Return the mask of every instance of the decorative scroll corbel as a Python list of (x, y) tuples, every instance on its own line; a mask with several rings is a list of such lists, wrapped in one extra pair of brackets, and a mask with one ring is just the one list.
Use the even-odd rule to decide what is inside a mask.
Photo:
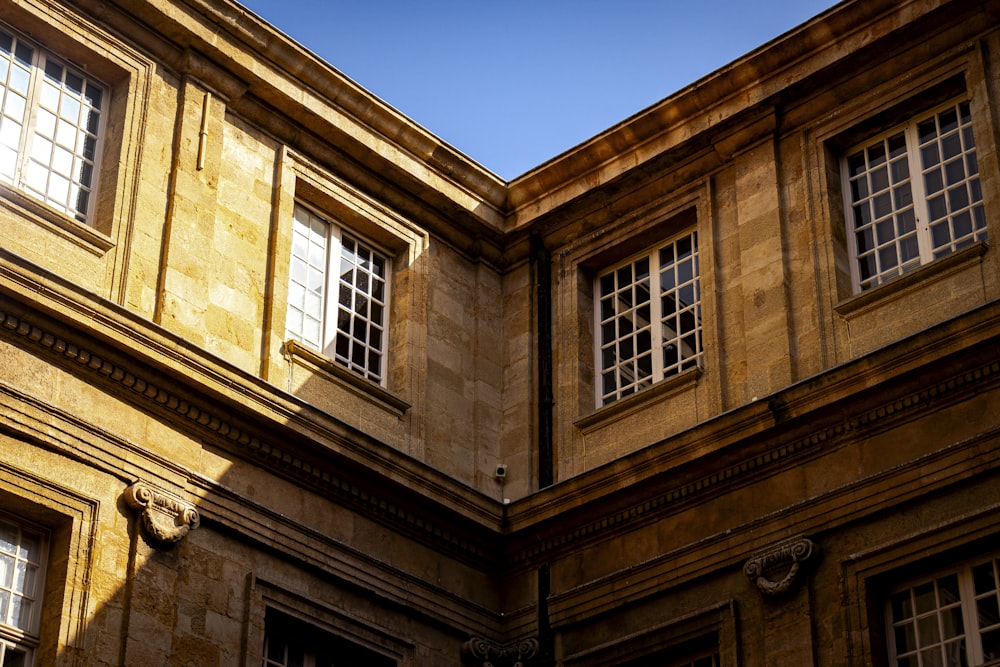
[[(766, 596), (779, 596), (789, 591), (795, 584), (801, 565), (818, 553), (818, 546), (806, 537), (798, 537), (775, 546), (751, 557), (745, 564), (743, 570), (748, 579)], [(785, 572), (782, 578), (776, 581), (769, 577), (781, 571)]]
[(177, 543), (200, 524), (200, 517), (196, 508), (190, 504), (160, 491), (141, 481), (136, 481), (124, 491), (124, 500), (128, 506), (140, 514), (141, 524), (148, 539), (157, 546), (165, 548)]
[(462, 654), (463, 662), (471, 667), (528, 667), (530, 661), (538, 655), (539, 649), (539, 644), (536, 638), (529, 638), (507, 644), (501, 645), (481, 637), (472, 637), (462, 645)]

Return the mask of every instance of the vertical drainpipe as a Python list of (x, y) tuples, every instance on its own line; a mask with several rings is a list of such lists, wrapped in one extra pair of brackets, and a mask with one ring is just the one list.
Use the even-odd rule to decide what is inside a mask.
[(552, 361), (553, 347), (552, 324), (552, 284), (551, 277), (552, 263), (551, 256), (538, 235), (532, 235), (530, 241), (534, 266), (537, 314), (538, 388), (538, 488), (544, 488), (554, 483), (553, 436), (553, 366)]
[[(530, 239), (530, 247), (534, 268), (536, 307), (537, 311), (538, 399), (538, 488), (544, 488), (554, 483), (553, 427), (553, 369), (552, 300), (552, 258), (539, 236), (533, 234)], [(554, 636), (551, 630), (547, 600), (550, 592), (550, 566), (545, 562), (537, 571), (537, 627), (540, 654), (537, 663), (540, 667), (547, 667), (554, 664)]]

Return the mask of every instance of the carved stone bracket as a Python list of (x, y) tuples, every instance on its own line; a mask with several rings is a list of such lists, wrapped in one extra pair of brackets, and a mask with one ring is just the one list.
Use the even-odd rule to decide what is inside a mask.
[[(745, 564), (743, 570), (748, 579), (764, 594), (770, 596), (779, 596), (789, 591), (795, 584), (801, 565), (818, 553), (818, 546), (806, 537), (798, 537), (775, 546), (752, 556)], [(784, 571), (783, 577), (775, 581), (772, 577)]]
[(539, 649), (539, 642), (534, 638), (529, 638), (507, 644), (501, 645), (481, 637), (471, 637), (462, 647), (462, 657), (465, 664), (476, 667), (528, 667), (530, 661), (538, 655)]
[(165, 548), (177, 543), (200, 524), (200, 517), (196, 508), (190, 504), (156, 489), (141, 481), (136, 481), (125, 490), (124, 499), (128, 507), (139, 513), (142, 527), (148, 539), (156, 545)]

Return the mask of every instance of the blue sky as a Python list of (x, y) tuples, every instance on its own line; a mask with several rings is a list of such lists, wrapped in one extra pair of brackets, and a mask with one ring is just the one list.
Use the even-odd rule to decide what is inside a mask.
[(392, 106), (504, 179), (511, 179), (591, 137), (796, 26), (833, 5), (833, 0), (514, 0), (240, 0), (242, 4)]

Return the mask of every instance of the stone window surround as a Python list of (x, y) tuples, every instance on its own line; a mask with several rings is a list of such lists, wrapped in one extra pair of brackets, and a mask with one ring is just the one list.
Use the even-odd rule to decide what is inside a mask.
[[(86, 610), (87, 594), (78, 594), (87, 589), (92, 567), (99, 503), (82, 497), (30, 472), (0, 465), (0, 502), (7, 514), (45, 534), (46, 543), (43, 561), (45, 576), (37, 603), (41, 621), (39, 634), (28, 644), (34, 650), (34, 664), (54, 662), (59, 645), (71, 646), (83, 635), (82, 630), (87, 618)], [(53, 618), (62, 618), (60, 623), (47, 622)], [(69, 553), (75, 554), (73, 558), (66, 558)]]
[(310, 625), (321, 631), (331, 634), (395, 661), (397, 667), (407, 667), (416, 663), (412, 661), (415, 645), (383, 629), (352, 617), (339, 608), (325, 604), (311, 595), (295, 592), (262, 577), (260, 572), (249, 576), (250, 597), (244, 626), (248, 664), (263, 664), (263, 653), (265, 638), (265, 616), (269, 608)]
[(11, 186), (0, 184), (2, 207), (17, 210), (18, 215), (44, 227), (99, 256), (103, 255), (119, 243), (127, 242), (132, 226), (139, 178), (138, 168), (154, 64), (129, 46), (66, 7), (45, 5), (43, 9), (36, 0), (30, 0), (10, 6), (8, 0), (0, 0), (0, 7), (6, 25), (17, 34), (28, 34), (33, 42), (107, 86), (104, 116), (105, 138), (100, 149), (99, 172), (94, 179), (95, 198), (91, 201), (91, 211), (87, 225)]
[(944, 524), (924, 527), (915, 533), (895, 537), (871, 548), (842, 557), (840, 563), (844, 623), (846, 630), (846, 641), (855, 648), (848, 663), (852, 667), (886, 667), (890, 665), (886, 605), (891, 593), (907, 582), (916, 583), (968, 561), (971, 553), (991, 554), (1000, 533), (1000, 507), (991, 504)]
[[(924, 163), (917, 133), (917, 126), (931, 120), (936, 122), (942, 115), (964, 109), (963, 114), (968, 112), (969, 102), (960, 97), (922, 112), (917, 112), (903, 123), (887, 131), (866, 138), (864, 142), (844, 152), (842, 158), (841, 173), (844, 180), (846, 231), (851, 254), (852, 283), (856, 292), (871, 289), (900, 275), (899, 271), (908, 272), (914, 268), (937, 260), (940, 251), (944, 249), (943, 257), (980, 240), (975, 237), (985, 234), (985, 229), (977, 230), (977, 222), (985, 224), (982, 199), (974, 200), (971, 196), (964, 212), (971, 224), (971, 231), (955, 240), (949, 231), (949, 242), (938, 245), (929, 227), (929, 207), (933, 199), (944, 200), (946, 190), (950, 201), (953, 187), (943, 183), (935, 198), (925, 191), (922, 174), (927, 168)], [(911, 223), (916, 226), (912, 232), (894, 235), (888, 246), (898, 249), (901, 237), (907, 236), (918, 245), (918, 254), (912, 259), (897, 258), (897, 264), (881, 270), (872, 265), (873, 275), (863, 279), (860, 275), (860, 251), (857, 247), (856, 221), (851, 220), (850, 209), (856, 204), (868, 207), (867, 196), (857, 203), (849, 193), (848, 157), (866, 154), (872, 146), (901, 136), (905, 139), (904, 153), (895, 161), (907, 165), (906, 189), (911, 193), (909, 204), (892, 203), (888, 219), (890, 223), (903, 211), (909, 208)], [(967, 191), (971, 181), (979, 182), (979, 174), (969, 175), (964, 168), (966, 156), (977, 154), (974, 141), (963, 150), (960, 146), (957, 159), (951, 161), (963, 166), (963, 178), (956, 185)], [(957, 217), (949, 206), (939, 224), (950, 228), (952, 220)], [(971, 118), (966, 125), (961, 125), (954, 130), (955, 137), (962, 137), (964, 128), (972, 129)], [(874, 248), (864, 253), (872, 256), (873, 263), (881, 251)], [(866, 183), (872, 169), (866, 168), (859, 178)], [(875, 235), (875, 221), (866, 224), (869, 235)], [(942, 137), (936, 133), (932, 142), (936, 148)], [(880, 246), (880, 239), (872, 242)], [(898, 185), (894, 179), (891, 186)]]
[[(692, 388), (701, 380), (703, 367), (714, 365), (718, 352), (714, 347), (710, 314), (713, 310), (710, 262), (701, 251), (700, 282), (702, 317), (702, 362), (696, 367), (667, 378), (631, 395), (595, 409), (596, 384), (598, 380), (595, 352), (596, 347), (594, 282), (598, 272), (687, 232), (698, 231), (700, 248), (709, 247), (710, 239), (703, 228), (708, 218), (705, 182), (698, 182), (668, 198), (655, 201), (645, 208), (570, 245), (554, 256), (554, 274), (559, 279), (554, 285), (554, 327), (565, 329), (571, 322), (579, 335), (569, 337), (572, 342), (556, 352), (570, 356), (555, 365), (564, 369), (562, 378), (556, 378), (557, 391), (568, 397), (563, 403), (570, 406), (568, 416), (576, 429), (586, 432), (628, 414), (650, 401), (664, 398)], [(588, 323), (587, 329), (576, 323)]]
[[(308, 216), (308, 239), (313, 238), (314, 222), (323, 228), (323, 264), (319, 269), (323, 274), (323, 294), (320, 314), (310, 312), (306, 303), (301, 304), (303, 317), (309, 316), (319, 322), (318, 339), (309, 342), (305, 341), (305, 331), (290, 332), (286, 318), (286, 337), (296, 340), (330, 358), (336, 353), (329, 348), (336, 346), (344, 332), (338, 325), (338, 310), (344, 305), (340, 302), (339, 292), (344, 289), (345, 283), (338, 279), (342, 248), (348, 239), (358, 245), (363, 251), (371, 254), (384, 265), (380, 276), (373, 269), (371, 281), (382, 280), (382, 300), (376, 303), (383, 306), (381, 316), (371, 318), (367, 312), (361, 313), (353, 306), (350, 312), (356, 321), (360, 316), (366, 323), (368, 332), (362, 341), (350, 335), (351, 344), (360, 346), (364, 356), (363, 363), (357, 364), (352, 349), (349, 360), (334, 359), (341, 365), (381, 386), (385, 384), (386, 353), (389, 348), (388, 312), (392, 294), (391, 281), (393, 257), (380, 247), (304, 202), (298, 202), (295, 209), (296, 225), (304, 224), (299, 218), (300, 212)], [(374, 303), (374, 294), (360, 290), (353, 282), (346, 285), (352, 297), (365, 296)], [(381, 332), (376, 345), (372, 345), (371, 329)], [(371, 352), (377, 355), (377, 367), (371, 368)], [(306, 272), (313, 266), (306, 258), (298, 258), (300, 262), (304, 259)], [(290, 278), (290, 292), (295, 281)], [(308, 286), (301, 284), (303, 291), (308, 291)]]
[[(981, 81), (982, 61), (973, 44), (958, 53), (948, 53), (922, 71), (905, 78), (895, 78), (868, 91), (862, 96), (850, 96), (835, 113), (829, 114), (824, 122), (806, 130), (806, 161), (818, 167), (810, 171), (809, 186), (815, 194), (810, 217), (821, 222), (816, 227), (816, 244), (828, 255), (829, 279), (835, 295), (835, 309), (845, 318), (855, 309), (850, 304), (861, 299), (866, 305), (878, 301), (880, 296), (891, 300), (896, 291), (885, 286), (909, 281), (911, 272), (925, 276), (936, 275), (936, 271), (923, 269), (947, 260), (949, 256), (939, 258), (901, 276), (887, 280), (858, 294), (852, 266), (857, 260), (851, 253), (842, 171), (842, 158), (847, 150), (872, 137), (876, 137), (939, 106), (945, 101), (960, 98), (972, 101), (973, 89)], [(993, 150), (992, 135), (985, 119), (979, 117), (973, 108), (972, 125), (980, 161), (980, 180), (984, 190), (992, 177), (983, 169), (982, 156)], [(984, 248), (977, 252), (957, 252), (969, 262), (978, 262)], [(989, 198), (984, 191), (984, 202)]]
[(314, 623), (280, 612), (273, 608), (267, 608), (265, 614), (265, 636), (264, 667), (328, 667), (334, 655), (337, 666), (346, 660), (353, 664), (376, 665), (380, 667), (395, 667), (396, 662), (392, 657), (386, 656), (317, 627)]
[[(943, 644), (962, 645), (971, 663), (976, 665), (995, 662), (1000, 657), (991, 653), (986, 656), (982, 636), (988, 633), (995, 639), (997, 632), (996, 624), (981, 631), (977, 617), (977, 598), (992, 598), (996, 601), (997, 580), (995, 571), (996, 561), (1000, 553), (995, 552), (984, 554), (944, 568), (922, 572), (920, 576), (901, 581), (889, 594), (885, 602), (886, 638), (890, 656), (898, 656), (902, 652), (907, 652), (911, 660), (916, 657), (916, 651), (903, 651), (896, 643), (895, 625), (908, 626), (913, 630), (913, 640), (920, 640), (920, 653), (929, 648), (936, 648), (939, 656)], [(961, 633), (957, 628), (937, 627), (939, 623), (933, 623), (936, 630), (957, 632), (950, 637), (943, 634), (935, 638), (922, 637), (924, 631), (931, 635), (929, 627), (920, 621), (931, 615), (918, 609), (909, 609), (911, 615), (898, 618), (894, 617), (894, 607), (892, 600), (905, 593), (912, 602), (915, 589), (931, 584), (936, 599), (933, 609), (935, 621), (945, 608), (958, 612), (962, 620)], [(993, 588), (983, 595), (977, 595), (973, 585), (973, 568), (985, 564), (995, 570), (992, 574)], [(953, 577), (958, 587), (958, 601), (945, 600), (939, 589), (940, 581)], [(964, 639), (956, 639), (960, 634)]]
[[(11, 187), (26, 193), (85, 224), (92, 220), (93, 208), (89, 203), (98, 191), (101, 157), (106, 131), (105, 99), (110, 96), (106, 85), (66, 62), (58, 55), (0, 23), (0, 31), (12, 41), (12, 60), (3, 59), (9, 68), (8, 77), (19, 71), (28, 71), (23, 91), (7, 85), (6, 96), (24, 101), (20, 117), (8, 117), (7, 121), (20, 128), (17, 146), (7, 146), (3, 151), (14, 150), (18, 158), (8, 165), (14, 169), (4, 177), (12, 179)], [(68, 172), (56, 166), (57, 160), (53, 156), (52, 145), (68, 164)], [(39, 161), (37, 148), (40, 142), (49, 144), (48, 156)], [(64, 189), (55, 197), (52, 190), (53, 176), (64, 183)], [(42, 173), (46, 176), (41, 183), (37, 182)], [(70, 84), (71, 79), (78, 79), (77, 85)], [(41, 120), (46, 117), (50, 118), (49, 123)]]
[[(47, 531), (16, 515), (0, 513), (0, 521), (16, 528), (18, 532), (17, 555), (6, 554), (19, 560), (25, 560), (37, 566), (30, 591), (25, 591), (18, 586), (15, 572), (7, 571), (5, 579), (10, 577), (10, 583), (3, 587), (10, 592), (6, 600), (5, 609), (0, 609), (0, 612), (8, 614), (13, 611), (13, 598), (19, 593), (23, 593), (26, 599), (30, 600), (31, 612), (24, 625), (15, 623), (8, 624), (0, 617), (0, 660), (6, 664), (5, 653), (15, 651), (27, 656), (26, 664), (32, 664), (32, 656), (38, 643), (41, 609), (44, 598), (48, 543)], [(35, 538), (38, 547), (35, 553), (28, 553), (26, 557), (21, 555), (21, 538), (26, 532)]]
[[(602, 359), (601, 349), (609, 344), (616, 346), (623, 338), (620, 334), (609, 341), (597, 333), (601, 328), (601, 304), (610, 294), (595, 297), (595, 375), (601, 376), (612, 371), (620, 385), (623, 378), (627, 379), (628, 375), (620, 370), (623, 365), (630, 365), (645, 353), (650, 356), (649, 386), (618, 388), (604, 395), (607, 388), (603, 387), (601, 377), (595, 378), (597, 407), (601, 407), (645, 390), (651, 386), (700, 366), (702, 362), (703, 352), (698, 242), (696, 229), (685, 229), (675, 236), (663, 242), (642, 250), (641, 254), (634, 256), (622, 263), (617, 263), (599, 271), (595, 281), (595, 294), (601, 291), (604, 280), (610, 277), (620, 291), (623, 287), (631, 292), (638, 283), (632, 271), (639, 262), (646, 261), (646, 280), (649, 286), (645, 305), (650, 314), (647, 319), (650, 341), (649, 346), (634, 350), (632, 357), (607, 366)], [(666, 292), (662, 292), (659, 287), (662, 267), (658, 258), (664, 249), (670, 248), (672, 252), (684, 241), (690, 245), (690, 254), (685, 261), (672, 260), (666, 270), (672, 274), (685, 263), (692, 267), (690, 277)], [(679, 316), (682, 310), (694, 314), (693, 323), (688, 331), (677, 330), (669, 339), (665, 339), (662, 318)], [(692, 335), (695, 341), (688, 354), (664, 367), (662, 347), (658, 341), (681, 348)], [(662, 313), (660, 306), (666, 295), (681, 303), (670, 313)], [(684, 286), (692, 290), (691, 302), (686, 304), (676, 296)], [(617, 274), (627, 266), (630, 277), (627, 285), (618, 284)], [(612, 300), (615, 305), (612, 321), (619, 320), (618, 298)], [(631, 345), (638, 348), (640, 342), (629, 334)], [(636, 384), (642, 382), (637, 378), (632, 378)]]
[[(650, 658), (656, 654), (678, 648), (695, 645), (701, 649), (713, 644), (718, 650), (718, 666), (723, 667), (736, 667), (739, 650), (736, 623), (736, 603), (732, 600), (726, 600), (665, 622), (636, 634), (580, 652), (565, 656), (563, 663), (568, 667), (610, 667)], [(705, 651), (701, 650), (690, 658), (702, 657)], [(678, 655), (678, 660), (686, 656)]]
[[(320, 377), (356, 395), (365, 396), (378, 405), (400, 416), (412, 406), (407, 397), (416, 395), (418, 381), (406, 356), (414, 354), (412, 342), (425, 336), (422, 324), (412, 316), (416, 290), (422, 290), (423, 280), (414, 267), (429, 245), (429, 236), (421, 228), (368, 197), (311, 160), (286, 148), (283, 152), (272, 223), (273, 267), (269, 273), (272, 284), (269, 290), (271, 340), (277, 343), (269, 346), (270, 364), (284, 363), (289, 366), (289, 387), (292, 383), (291, 372), (298, 371)], [(389, 271), (393, 281), (386, 317), (386, 347), (384, 351), (384, 384), (380, 385), (346, 369), (322, 354), (284, 337), (290, 263), (292, 216), (296, 204), (303, 204), (323, 214), (350, 232), (374, 243), (390, 255)], [(405, 275), (407, 284), (398, 288), (399, 277)], [(412, 313), (407, 316), (399, 316), (403, 312)]]

